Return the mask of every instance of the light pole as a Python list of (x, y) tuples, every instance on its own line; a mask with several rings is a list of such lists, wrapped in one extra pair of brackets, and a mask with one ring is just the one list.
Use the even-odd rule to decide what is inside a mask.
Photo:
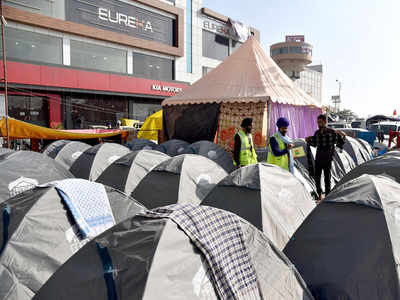
[(336, 83), (337, 81), (339, 90), (338, 92), (338, 96), (337, 107), (336, 109), (338, 113), (340, 109), (341, 97), (341, 90), (342, 82), (337, 79), (336, 78)]

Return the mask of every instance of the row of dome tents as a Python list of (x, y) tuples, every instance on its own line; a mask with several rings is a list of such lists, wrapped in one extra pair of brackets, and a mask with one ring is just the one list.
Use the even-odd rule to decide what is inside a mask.
[[(10, 296), (19, 299), (54, 299), (53, 293), (59, 289), (60, 277), (64, 280), (66, 295), (74, 294), (74, 299), (96, 296), (95, 299), (105, 299), (110, 292), (108, 283), (111, 278), (102, 271), (110, 257), (115, 270), (126, 270), (116, 277), (114, 284), (120, 299), (125, 299), (123, 295), (134, 294), (140, 299), (158, 299), (160, 291), (159, 286), (163, 287), (163, 297), (180, 296), (173, 299), (201, 298), (206, 295), (210, 299), (220, 299), (215, 283), (208, 278), (206, 270), (208, 269), (198, 252), (173, 222), (147, 220), (133, 216), (143, 211), (143, 207), (125, 195), (111, 188), (104, 187), (117, 225), (92, 242), (84, 238), (65, 204), (65, 199), (58, 189), (59, 185), (54, 184), (42, 186), (18, 195), (2, 204), (0, 210), (7, 212), (1, 215), (0, 225), (9, 224), (1, 230), (8, 233), (1, 240), (2, 250), (0, 257), (0, 279), (2, 283), (0, 290), (0, 299), (9, 299)], [(312, 299), (301, 278), (284, 255), (263, 234), (246, 222), (242, 220), (244, 238), (256, 271), (262, 297), (277, 299)], [(75, 179), (68, 185), (74, 187), (74, 191), (84, 198), (90, 197), (93, 183)], [(200, 280), (198, 289), (193, 290), (192, 279)], [(88, 276), (92, 279), (90, 287), (85, 284)], [(280, 276), (287, 278), (285, 282), (275, 281)], [(93, 197), (91, 208), (98, 201), (98, 197)], [(194, 155), (184, 155), (183, 168), (186, 160)], [(65, 276), (74, 276), (75, 278), (65, 282)], [(180, 161), (181, 155), (169, 160)], [(271, 167), (282, 173), (286, 172), (276, 167)], [(174, 278), (174, 284), (164, 278)], [(79, 263), (80, 268), (76, 269), (75, 263)], [(187, 169), (193, 169), (189, 162)], [(175, 249), (172, 256), (169, 249)], [(154, 243), (147, 242), (152, 237)], [(177, 290), (170, 289), (172, 284)], [(133, 281), (134, 285), (125, 284)], [(222, 227), (212, 229), (217, 231)]]
[[(209, 194), (209, 201), (206, 205), (216, 206), (218, 207), (221, 203), (212, 204), (212, 195), (218, 195), (223, 190), (227, 189), (227, 195), (230, 188), (232, 188), (231, 194), (238, 195), (241, 185), (244, 190), (243, 193), (254, 194), (251, 203), (260, 203), (249, 208), (250, 214), (240, 210), (247, 209), (247, 205), (234, 211), (248, 219), (248, 221), (262, 228), (281, 249), (285, 246), (286, 242), (291, 235), (291, 231), (296, 229), (296, 222), (307, 217), (307, 211), (313, 209), (306, 205), (313, 202), (307, 202), (307, 193), (304, 193), (303, 187), (297, 182), (295, 178), (289, 180), (292, 184), (294, 191), (296, 188), (296, 195), (304, 195), (304, 200), (298, 203), (299, 207), (291, 212), (288, 211), (286, 207), (289, 195), (284, 195), (284, 189), (282, 187), (282, 180), (283, 176), (288, 180), (287, 173), (277, 167), (265, 165), (257, 165), (244, 168), (236, 171), (237, 174), (232, 174), (213, 190)], [(278, 218), (286, 212), (298, 216), (293, 220), (290, 218)], [(272, 234), (270, 224), (274, 225), (278, 234)], [(375, 193), (371, 196), (366, 196), (366, 199), (373, 199), (377, 197)], [(20, 209), (9, 206), (11, 213)], [(233, 211), (228, 201), (225, 209)], [(391, 154), (384, 157), (390, 158), (394, 157), (397, 158), (396, 154)], [(28, 201), (21, 200), (21, 205), (27, 205)], [(18, 217), (12, 216), (12, 221), (18, 221)], [(17, 196), (22, 198), (31, 192)], [(266, 180), (257, 179), (257, 173), (259, 178), (263, 178), (267, 176)], [(260, 187), (257, 193), (257, 180)], [(271, 183), (274, 186), (268, 186), (265, 182)], [(274, 210), (270, 208), (272, 203), (274, 203)], [(262, 216), (259, 215), (261, 206)], [(17, 242), (15, 247), (22, 244)], [(226, 199), (233, 198), (226, 195)], [(381, 172), (384, 172), (384, 168), (381, 168)], [(180, 159), (179, 156), (173, 159)], [(38, 188), (39, 191), (45, 188)], [(282, 201), (275, 201), (279, 198)], [(37, 216), (34, 213), (31, 217)], [(82, 292), (86, 292), (85, 288)], [(269, 212), (266, 215), (265, 211)], [(250, 193), (246, 190), (250, 190)]]

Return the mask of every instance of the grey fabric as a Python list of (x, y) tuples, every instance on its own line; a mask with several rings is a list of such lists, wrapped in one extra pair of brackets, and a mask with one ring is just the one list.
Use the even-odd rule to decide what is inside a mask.
[[(243, 217), (255, 226), (259, 226), (257, 215), (261, 212), (261, 229), (266, 235), (279, 249), (283, 249), (291, 237), (303, 221), (314, 208), (315, 204), (302, 182), (285, 170), (277, 166), (259, 163), (259, 164), (241, 168), (237, 170), (220, 182), (202, 203), (202, 205), (214, 206), (221, 209), (229, 210)], [(236, 190), (237, 186), (243, 189), (255, 190), (259, 191), (258, 193), (248, 194), (247, 203), (242, 203), (241, 205), (233, 206), (229, 203), (234, 195), (240, 193)], [(225, 198), (222, 193), (218, 193), (217, 189), (222, 189), (226, 194)], [(232, 194), (226, 187), (233, 186)], [(253, 211), (249, 209), (251, 206)]]
[(391, 178), (400, 183), (400, 156), (392, 155), (385, 155), (372, 160), (367, 162), (355, 168), (343, 177), (337, 186), (339, 186), (356, 178), (364, 174), (377, 175), (383, 175)]
[(317, 299), (348, 299), (357, 300), (400, 299), (400, 292), (399, 264), (400, 254), (400, 203), (399, 199), (400, 187), (395, 181), (385, 177), (369, 175), (363, 175), (335, 189), (309, 216), (303, 223), (286, 247), (284, 251), (298, 269)]
[(186, 203), (199, 204), (208, 194), (217, 183), (228, 175), (227, 172), (214, 162), (202, 156), (186, 154), (170, 158), (152, 169), (152, 171), (146, 175), (136, 187), (131, 196), (149, 208), (153, 208), (178, 203)]
[(81, 142), (71, 141), (71, 142), (64, 145), (62, 149), (58, 152), (54, 159), (62, 165), (67, 169), (70, 169), (74, 162), (78, 159), (80, 155), (91, 147), (91, 146), (85, 143)]
[[(105, 247), (110, 257), (115, 274), (113, 282), (119, 300), (134, 299), (154, 300), (161, 299), (181, 300), (194, 299), (212, 300), (218, 299), (208, 274), (207, 265), (203, 260), (201, 254), (190, 242), (187, 236), (172, 221), (163, 219), (157, 220), (140, 217), (135, 217), (114, 227), (95, 240), (87, 244), (62, 267), (58, 271), (39, 292), (34, 299), (73, 299), (78, 300), (89, 299), (108, 300), (103, 270), (98, 254), (96, 242)], [(260, 232), (245, 221), (241, 221), (244, 234), (244, 241), (256, 270), (258, 280), (263, 299), (286, 300), (309, 300), (313, 299), (300, 276), (288, 259)]]
[(67, 144), (71, 142), (72, 141), (66, 140), (58, 140), (54, 142), (53, 142), (46, 147), (43, 151), (43, 155), (44, 154), (54, 159), (62, 148)]
[(116, 161), (107, 168), (99, 177), (96, 181), (120, 190), (128, 194), (131, 194), (144, 177), (155, 167), (170, 158), (170, 156), (160, 152), (152, 150), (142, 150), (133, 152), (126, 155)]
[(185, 150), (185, 154), (196, 154), (207, 157), (215, 162), (222, 167), (225, 171), (229, 173), (233, 171), (234, 169), (233, 161), (231, 155), (226, 152), (223, 148), (216, 144), (208, 141), (200, 141), (192, 144), (188, 146)]
[(355, 139), (351, 137), (347, 136), (346, 141), (344, 145), (344, 149), (352, 158), (356, 165), (357, 166), (369, 160), (370, 160), (369, 155), (368, 153), (360, 143)]
[(186, 142), (181, 140), (173, 139), (171, 140), (170, 140), (161, 144), (160, 147), (159, 151), (161, 151), (167, 154), (172, 157), (175, 156), (180, 155), (185, 153), (185, 149), (189, 146), (189, 143)]
[[(10, 152), (6, 154), (0, 155), (0, 204), (11, 196), (30, 187), (31, 188), (38, 184), (43, 184), (51, 181), (71, 178), (75, 177), (60, 164), (47, 156), (39, 153), (28, 151), (17, 151), (15, 152)], [(18, 184), (12, 184), (15, 182), (22, 177)], [(15, 185), (10, 191), (9, 189), (9, 185)]]
[(128, 148), (119, 144), (111, 143), (104, 143), (92, 147), (87, 150), (81, 154), (71, 167), (70, 170), (75, 177), (95, 181), (101, 174), (104, 170), (114, 162), (125, 155), (131, 152)]
[[(53, 274), (62, 265), (89, 240), (83, 240), (80, 235), (72, 218), (58, 193), (54, 187), (46, 187), (29, 191), (10, 199), (0, 206), (1, 212), (7, 204), (10, 211), (10, 225), (9, 232), (10, 236), (5, 249), (0, 258), (0, 299), (14, 299), (23, 300), (31, 299), (34, 295)], [(132, 199), (116, 190), (106, 187), (107, 193), (115, 220), (120, 222), (141, 212), (144, 208)]]
[(149, 150), (154, 150), (159, 151), (161, 150), (160, 145), (157, 144), (152, 141), (144, 139), (135, 139), (127, 143), (127, 147), (132, 151)]

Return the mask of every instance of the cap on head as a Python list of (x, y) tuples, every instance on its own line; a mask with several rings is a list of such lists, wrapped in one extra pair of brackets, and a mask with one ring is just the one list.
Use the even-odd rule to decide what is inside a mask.
[(241, 127), (244, 128), (248, 126), (251, 126), (253, 121), (253, 119), (251, 118), (246, 118), (242, 120)]
[(287, 118), (282, 117), (278, 119), (277, 123), (277, 127), (280, 128), (285, 127), (289, 127), (290, 122), (289, 121)]

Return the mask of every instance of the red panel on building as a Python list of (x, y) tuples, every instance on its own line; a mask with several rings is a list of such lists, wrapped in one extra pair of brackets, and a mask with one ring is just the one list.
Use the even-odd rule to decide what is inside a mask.
[[(187, 84), (172, 82), (166, 82), (155, 80), (139, 78), (128, 76), (101, 73), (58, 67), (44, 66), (15, 62), (7, 62), (8, 78), (9, 83), (50, 87), (55, 87), (77, 89), (101, 91), (120, 93), (140, 94), (162, 96), (167, 97), (172, 96), (187, 86)], [(3, 76), (3, 71), (2, 64), (0, 61), (0, 76)]]

